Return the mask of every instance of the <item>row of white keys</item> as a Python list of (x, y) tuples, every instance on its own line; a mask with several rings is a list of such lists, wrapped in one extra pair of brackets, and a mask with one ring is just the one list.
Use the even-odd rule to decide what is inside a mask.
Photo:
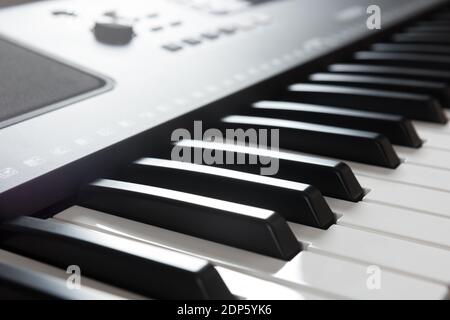
[[(450, 125), (448, 124), (446, 125), (420, 121), (413, 121), (413, 124), (419, 134), (420, 137), (424, 139), (431, 140), (433, 134), (445, 135), (449, 135), (450, 133)], [(450, 109), (446, 109), (444, 110), (448, 118), (450, 119)], [(427, 136), (430, 134), (432, 136)]]
[(178, 251), (195, 255), (207, 259), (216, 265), (241, 271), (254, 276), (278, 283), (303, 292), (314, 293), (320, 296), (340, 297), (358, 299), (442, 299), (447, 297), (448, 291), (446, 286), (428, 281), (390, 270), (384, 270), (382, 275), (383, 281), (381, 288), (375, 289), (367, 285), (369, 276), (368, 269), (372, 263), (358, 262), (308, 251), (303, 251), (290, 261), (283, 261), (181, 234), (87, 209), (79, 207), (72, 207), (55, 216), (54, 218), (104, 232), (126, 237), (143, 242), (155, 244)]
[(326, 198), (326, 200), (332, 210), (338, 216), (337, 224), (354, 228), (391, 236), (423, 244), (450, 250), (450, 219), (440, 217), (413, 211), (411, 210), (393, 207), (388, 205), (363, 201), (355, 203), (333, 198)]
[(361, 175), (405, 184), (418, 186), (436, 190), (448, 192), (450, 197), (450, 170), (443, 170), (410, 163), (403, 163), (395, 169), (391, 169), (358, 163), (347, 161), (346, 163), (350, 166), (355, 175), (359, 176)]
[(415, 186), (402, 183), (389, 181), (362, 175), (356, 175), (362, 186), (371, 190), (365, 196), (363, 201), (384, 204), (391, 206), (424, 213), (438, 216), (446, 218), (450, 218), (450, 195), (448, 192), (431, 189), (424, 187)]
[(450, 134), (450, 127), (447, 123), (447, 125), (438, 124), (427, 122), (417, 121), (413, 121), (413, 124), (420, 137), (423, 139), (427, 139), (427, 134), (431, 134), (448, 135)]
[(333, 225), (328, 230), (323, 230), (289, 222), (290, 226), (298, 240), (304, 244), (308, 244), (307, 250), (313, 252), (328, 254), (364, 263), (370, 263), (378, 266), (382, 269), (393, 270), (450, 286), (450, 251), (444, 249), (436, 248), (412, 242), (338, 225)]
[[(14, 253), (0, 249), (0, 262), (17, 268), (26, 269), (38, 272), (44, 275), (54, 277), (61, 280), (66, 281), (71, 274), (69, 274), (64, 270), (60, 269)], [(144, 299), (143, 297), (125, 290), (114, 287), (109, 285), (86, 277), (81, 273), (80, 285), (89, 290), (99, 291), (103, 293), (105, 299), (111, 300), (134, 299)]]
[(404, 162), (417, 165), (450, 171), (450, 150), (443, 150), (431, 148), (425, 145), (419, 149), (410, 148), (399, 146), (393, 146), (398, 155)]
[[(416, 129), (419, 135), (424, 141), (424, 147), (427, 148), (433, 149), (450, 152), (450, 124), (444, 125), (425, 122), (419, 121), (413, 121), (414, 126)], [(445, 112), (450, 119), (450, 111), (446, 108)]]
[[(450, 134), (445, 131), (445, 132), (441, 133), (433, 132), (426, 130), (421, 130), (423, 131), (418, 131), (420, 136), (424, 141), (424, 146), (435, 149), (441, 150), (450, 151)], [(446, 126), (442, 128), (448, 128), (448, 126)]]

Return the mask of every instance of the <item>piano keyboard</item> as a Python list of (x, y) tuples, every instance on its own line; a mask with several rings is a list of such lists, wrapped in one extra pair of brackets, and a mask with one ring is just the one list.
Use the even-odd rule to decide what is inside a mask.
[[(260, 99), (205, 120), (211, 128), (280, 129), (280, 150), (265, 149), (260, 146), (185, 139), (175, 145), (200, 151), (224, 152), (228, 156), (262, 156), (279, 161), (279, 171), (273, 176), (261, 176), (258, 164), (196, 164), (170, 160), (173, 145), (167, 144), (163, 150), (144, 150), (141, 157), (124, 165), (113, 174), (102, 176), (82, 186), (66, 208), (48, 216), (20, 217), (0, 223), (0, 298), (55, 299), (401, 299), (449, 299), (450, 270), (450, 127), (447, 123), (450, 112), (450, 7), (443, 10), (412, 20), (380, 40), (358, 48), (348, 56), (319, 66), (307, 74), (294, 75), (289, 84), (273, 95), (262, 93)], [(78, 265), (82, 275), (81, 290), (68, 290), (66, 267)], [(368, 282), (374, 265), (380, 272), (380, 287), (372, 288)]]

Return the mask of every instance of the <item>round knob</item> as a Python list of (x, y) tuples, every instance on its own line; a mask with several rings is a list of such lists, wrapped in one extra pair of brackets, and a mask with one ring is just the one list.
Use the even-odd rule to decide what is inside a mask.
[(112, 21), (100, 21), (96, 22), (94, 27), (93, 32), (95, 36), (98, 41), (106, 44), (117, 45), (125, 45), (131, 42), (131, 41), (135, 35), (132, 24), (127, 23), (114, 20)]

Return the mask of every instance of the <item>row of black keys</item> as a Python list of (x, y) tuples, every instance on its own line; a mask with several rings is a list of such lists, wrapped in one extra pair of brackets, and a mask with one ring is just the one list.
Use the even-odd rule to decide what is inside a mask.
[[(260, 166), (223, 164), (221, 168), (177, 162), (153, 157), (138, 160), (110, 179), (95, 181), (81, 190), (78, 200), (80, 205), (137, 221), (286, 260), (295, 256), (301, 249), (285, 220), (325, 229), (336, 221), (322, 194), (350, 201), (360, 201), (365, 194), (350, 168), (342, 162), (280, 152), (262, 151), (255, 148), (229, 149), (223, 144), (185, 141), (180, 145), (202, 149), (227, 150), (236, 158), (237, 154), (270, 156), (278, 159), (280, 169), (274, 178), (259, 176)], [(239, 115), (225, 117), (220, 125), (229, 128), (280, 128), (280, 148), (288, 149), (394, 168), (400, 164), (391, 143), (418, 148), (422, 143), (409, 119), (447, 123), (442, 107), (449, 107), (450, 57), (449, 33), (450, 20), (442, 17), (436, 20), (420, 22), (401, 33), (393, 36), (390, 42), (374, 44), (370, 51), (357, 52), (350, 62), (329, 65), (325, 72), (310, 75), (308, 83), (293, 84), (283, 98), (294, 103), (271, 101), (258, 102)], [(233, 298), (214, 268), (205, 261), (151, 246), (142, 248), (125, 240), (49, 220), (24, 217), (1, 225), (0, 247), (63, 268), (76, 260), (87, 276), (119, 286), (152, 298)], [(32, 274), (29, 270), (7, 270), (7, 266), (0, 265), (1, 293), (10, 292), (47, 297), (74, 298), (75, 292), (69, 293), (58, 284)]]

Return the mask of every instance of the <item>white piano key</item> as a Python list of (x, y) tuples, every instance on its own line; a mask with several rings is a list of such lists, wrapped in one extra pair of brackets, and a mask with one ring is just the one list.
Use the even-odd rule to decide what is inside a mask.
[[(0, 249), (0, 262), (20, 268), (27, 269), (60, 279), (66, 281), (70, 275), (66, 271), (53, 266), (48, 265), (26, 257)], [(130, 292), (83, 276), (83, 270), (81, 270), (81, 286), (94, 290), (103, 292), (106, 294), (105, 298), (117, 300), (128, 299), (145, 299), (144, 297)]]
[(364, 263), (377, 265), (384, 268), (400, 272), (450, 286), (450, 251), (440, 248), (436, 248), (383, 235), (376, 234), (343, 226), (335, 225), (326, 230), (322, 230), (294, 223), (289, 223), (290, 226), (297, 238), (300, 242), (309, 244), (307, 250), (313, 252), (329, 254), (346, 258)]
[(237, 271), (218, 266), (217, 265), (216, 269), (230, 290), (234, 295), (244, 299), (255, 300), (317, 300), (332, 299), (333, 296), (320, 295), (307, 292), (303, 292), (275, 282), (254, 277)]
[[(330, 256), (304, 251), (282, 268), (276, 275), (277, 277), (291, 281), (302, 282), (314, 287), (318, 287), (331, 292), (336, 291), (343, 295), (357, 299), (371, 300), (380, 299), (386, 300), (397, 299), (407, 300), (414, 299), (446, 299), (448, 296), (448, 291), (446, 286), (433, 283), (380, 268), (379, 279), (380, 280), (379, 287), (375, 288), (368, 285), (368, 281), (370, 281), (371, 271), (374, 265), (352, 262)], [(415, 290), (426, 290), (421, 293)]]
[(446, 134), (450, 134), (450, 125), (445, 125), (419, 121), (413, 121), (413, 124), (420, 137), (423, 138), (422, 135), (426, 135), (428, 133)]
[(426, 132), (422, 131), (420, 134), (421, 138), (425, 140), (424, 145), (425, 146), (429, 148), (435, 148), (437, 149), (450, 151), (450, 139), (449, 134), (445, 133)]
[(304, 251), (300, 253), (290, 261), (284, 261), (229, 247), (155, 227), (79, 207), (72, 207), (59, 214), (54, 218), (86, 227), (147, 243), (155, 244), (168, 248), (205, 258), (217, 265), (236, 270), (267, 280), (274, 281), (302, 291), (348, 298), (361, 299), (442, 299), (447, 297), (447, 287), (400, 273), (387, 270), (382, 271), (382, 286), (376, 291), (367, 286), (369, 265)]
[(424, 187), (440, 191), (450, 192), (450, 171), (423, 166), (410, 163), (403, 163), (395, 169), (390, 169), (358, 163), (352, 162), (346, 162), (351, 168), (357, 177), (362, 176), (374, 177), (374, 178), (397, 182)]
[(405, 162), (422, 166), (426, 166), (446, 170), (450, 170), (450, 149), (449, 151), (431, 148), (425, 146), (419, 149), (410, 148), (398, 146), (393, 147), (401, 159), (402, 158)]
[(443, 217), (450, 218), (450, 196), (448, 192), (433, 190), (425, 187), (421, 187), (383, 180), (361, 175), (357, 175), (359, 182), (366, 188), (370, 189), (370, 192), (364, 197), (364, 201), (385, 204), (414, 211), (418, 211)]
[(450, 219), (440, 217), (422, 213), (381, 204), (362, 201), (357, 203), (331, 198), (325, 198), (331, 208), (339, 217), (337, 221), (338, 225), (346, 226), (392, 236), (428, 245), (442, 248), (450, 250)]

